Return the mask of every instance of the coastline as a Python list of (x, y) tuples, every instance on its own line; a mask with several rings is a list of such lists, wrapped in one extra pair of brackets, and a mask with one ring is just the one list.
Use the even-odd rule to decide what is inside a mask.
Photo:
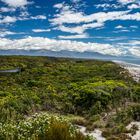
[(139, 82), (140, 80), (140, 65), (136, 64), (128, 63), (124, 61), (120, 61), (114, 60), (112, 62), (119, 64), (120, 66), (128, 70), (131, 75), (136, 82)]

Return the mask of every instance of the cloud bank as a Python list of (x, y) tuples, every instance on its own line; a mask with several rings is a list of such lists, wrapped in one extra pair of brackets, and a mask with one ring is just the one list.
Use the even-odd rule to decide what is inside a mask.
[[(125, 47), (125, 49), (124, 50), (124, 46), (119, 45), (120, 47), (115, 46), (110, 44), (92, 43), (89, 42), (87, 43), (82, 42), (78, 41), (65, 40), (61, 40), (51, 39), (43, 37), (30, 37), (30, 36), (23, 39), (17, 39), (13, 40), (4, 38), (0, 38), (0, 49), (3, 50), (10, 50), (14, 49), (21, 50), (42, 50), (40, 49), (55, 51), (60, 51), (65, 50), (69, 51), (82, 52), (97, 52), (101, 54), (107, 55), (118, 56), (124, 56), (130, 54), (135, 57), (140, 57), (140, 51), (139, 47), (134, 46), (132, 47)], [(62, 36), (60, 36), (60, 38), (65, 38)], [(79, 38), (83, 36), (78, 36)], [(135, 43), (137, 45), (138, 43), (139, 42)]]
[(15, 40), (5, 39), (7, 38), (1, 38), (0, 41), (0, 49), (3, 50), (13, 49), (30, 50), (38, 50), (42, 49), (54, 51), (68, 50), (69, 51), (83, 52), (87, 51), (92, 52), (97, 52), (101, 54), (111, 55), (118, 56), (123, 55), (126, 53), (119, 48), (117, 48), (109, 44), (90, 43), (85, 43), (76, 41), (64, 40), (58, 40), (46, 38), (40, 37), (27, 37), (27, 38)]
[(28, 4), (28, 1), (26, 0), (0, 0), (9, 6), (12, 7), (20, 7), (24, 6)]
[[(118, 3), (122, 4), (120, 5), (125, 5), (130, 4), (132, 5), (128, 5), (128, 10), (111, 11), (105, 12), (104, 11), (95, 13), (87, 14), (81, 11), (77, 11), (75, 8), (70, 5), (64, 3), (59, 3), (54, 5), (54, 8), (57, 9), (57, 14), (55, 14), (53, 18), (49, 19), (51, 25), (55, 27), (55, 28), (52, 29), (63, 31), (61, 32), (74, 33), (81, 34), (86, 32), (89, 29), (96, 29), (105, 27), (106, 22), (110, 21), (110, 22), (119, 20), (124, 21), (140, 21), (140, 12), (132, 13), (131, 12), (132, 9), (140, 8), (138, 4), (133, 5), (135, 4), (132, 3), (136, 1), (134, 0), (118, 0)], [(98, 5), (98, 7), (102, 6), (104, 7), (109, 6), (111, 5), (101, 4), (103, 5)], [(97, 5), (96, 6), (97, 8)]]

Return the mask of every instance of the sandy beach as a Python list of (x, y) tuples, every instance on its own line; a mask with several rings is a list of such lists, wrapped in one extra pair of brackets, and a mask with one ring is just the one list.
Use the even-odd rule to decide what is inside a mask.
[(130, 130), (133, 125), (139, 126), (138, 127), (138, 131), (137, 129), (136, 134), (132, 135), (133, 134), (128, 134), (132, 139), (133, 140), (140, 140), (140, 122), (131, 122), (127, 127), (128, 130)]
[(80, 131), (81, 132), (85, 135), (89, 135), (90, 136), (96, 140), (106, 140), (102, 135), (102, 131), (98, 129), (96, 129), (93, 131), (88, 131), (90, 132), (86, 131), (86, 127), (82, 126), (76, 125)]
[(122, 67), (128, 70), (130, 74), (131, 74), (135, 81), (139, 82), (140, 78), (140, 65), (133, 64), (124, 62), (125, 61), (112, 61), (118, 64)]

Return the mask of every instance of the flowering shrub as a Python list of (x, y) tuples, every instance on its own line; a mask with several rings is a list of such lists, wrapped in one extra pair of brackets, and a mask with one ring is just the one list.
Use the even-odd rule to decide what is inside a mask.
[(5, 124), (1, 123), (0, 126), (0, 139), (3, 140), (7, 139), (10, 140), (44, 140), (42, 139), (51, 140), (87, 140), (91, 138), (86, 137), (75, 129), (68, 120), (64, 117), (55, 115), (51, 115), (46, 113), (42, 113), (38, 114), (36, 112), (36, 114), (25, 120), (21, 121), (20, 122), (16, 124), (12, 123), (7, 123)]

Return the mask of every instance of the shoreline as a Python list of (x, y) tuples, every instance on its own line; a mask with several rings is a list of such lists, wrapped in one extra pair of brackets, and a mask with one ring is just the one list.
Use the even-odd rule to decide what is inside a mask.
[(139, 82), (140, 80), (140, 65), (136, 64), (128, 63), (124, 61), (118, 61), (114, 60), (111, 62), (113, 62), (120, 65), (121, 67), (127, 69), (128, 70), (130, 74), (136, 82)]

